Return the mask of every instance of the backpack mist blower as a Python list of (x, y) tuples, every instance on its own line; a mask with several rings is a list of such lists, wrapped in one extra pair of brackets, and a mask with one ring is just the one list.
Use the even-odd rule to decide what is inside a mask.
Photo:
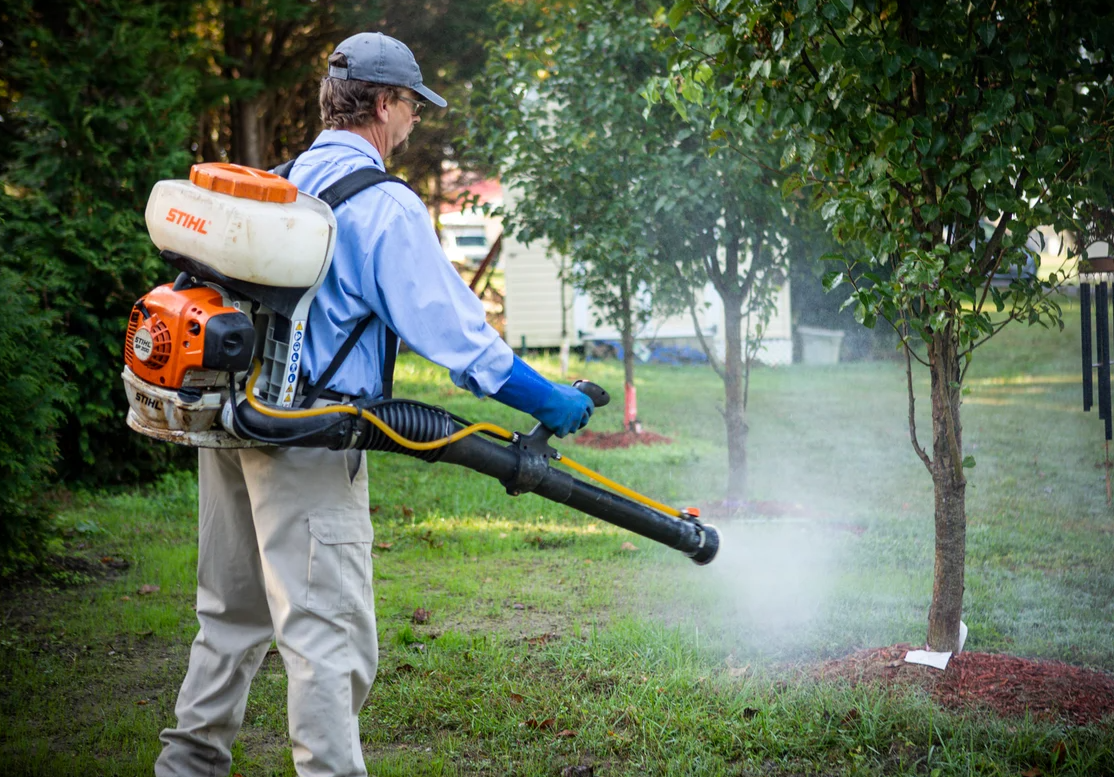
[[(129, 318), (125, 342), (123, 378), (130, 407), (126, 422), (133, 430), (156, 439), (194, 447), (237, 448), (273, 445), (380, 451), (405, 454), (427, 461), (458, 464), (497, 479), (512, 497), (529, 491), (676, 549), (700, 564), (711, 562), (720, 547), (718, 530), (700, 522), (696, 508), (673, 509), (613, 482), (561, 454), (548, 444), (553, 432), (539, 424), (526, 435), (488, 423), (472, 423), (441, 408), (409, 400), (354, 401), (312, 408), (319, 391), (300, 382), (300, 361), (310, 305), (329, 268), (336, 238), (336, 222), (332, 209), (357, 192), (393, 178), (375, 169), (355, 171), (313, 198), (279, 175), (231, 164), (195, 164), (188, 180), (159, 181), (152, 190), (145, 213), (148, 230), (163, 259), (180, 271), (175, 283), (159, 286), (137, 301)], [(609, 401), (606, 390), (580, 380), (575, 385), (601, 407)], [(342, 348), (317, 385), (323, 388), (350, 347)], [(595, 485), (554, 467), (555, 462), (601, 485)], [(364, 329), (358, 325), (351, 344)]]

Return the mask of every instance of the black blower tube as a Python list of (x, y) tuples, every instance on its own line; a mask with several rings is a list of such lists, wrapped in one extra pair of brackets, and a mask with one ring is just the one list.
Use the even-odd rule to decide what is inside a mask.
[[(694, 519), (678, 519), (585, 482), (550, 466), (550, 460), (559, 454), (547, 445), (548, 431), (540, 428), (505, 445), (471, 434), (451, 444), (428, 451), (417, 451), (398, 445), (367, 420), (346, 413), (297, 419), (277, 418), (259, 413), (245, 400), (238, 403), (231, 431), (244, 439), (255, 439), (290, 446), (372, 450), (405, 454), (427, 461), (457, 464), (499, 480), (513, 497), (529, 491), (683, 552), (697, 564), (708, 564), (719, 551), (719, 531)], [(391, 400), (369, 409), (402, 437), (418, 442), (428, 442), (448, 436), (462, 428), (444, 409), (405, 400)]]

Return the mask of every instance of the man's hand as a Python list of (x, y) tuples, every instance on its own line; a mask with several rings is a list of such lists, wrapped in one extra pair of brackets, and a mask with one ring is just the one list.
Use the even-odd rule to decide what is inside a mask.
[(595, 408), (593, 401), (585, 394), (573, 387), (553, 383), (553, 389), (541, 407), (531, 414), (559, 437), (564, 437), (571, 432), (579, 430), (587, 424)]
[(551, 383), (515, 355), (511, 371), (503, 387), (491, 397), (504, 404), (531, 415), (561, 438), (581, 428), (588, 422), (595, 407), (591, 398), (574, 387)]

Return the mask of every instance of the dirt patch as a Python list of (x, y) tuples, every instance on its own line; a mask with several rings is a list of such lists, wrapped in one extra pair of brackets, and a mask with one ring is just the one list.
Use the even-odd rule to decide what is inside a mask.
[(634, 432), (630, 431), (610, 432), (594, 432), (590, 430), (582, 430), (573, 439), (576, 444), (599, 449), (627, 448), (638, 445), (672, 444), (671, 438), (648, 431)]
[(1114, 715), (1114, 675), (1057, 662), (1027, 659), (1006, 655), (982, 653), (963, 653), (952, 658), (945, 671), (906, 663), (903, 659), (911, 645), (900, 644), (887, 647), (860, 651), (849, 656), (822, 664), (813, 674), (823, 678), (842, 678), (854, 684), (862, 682), (891, 687), (921, 687), (941, 705), (950, 709), (969, 711), (988, 708), (1001, 717), (1019, 717), (1027, 714), (1040, 719), (1058, 719), (1080, 726)]

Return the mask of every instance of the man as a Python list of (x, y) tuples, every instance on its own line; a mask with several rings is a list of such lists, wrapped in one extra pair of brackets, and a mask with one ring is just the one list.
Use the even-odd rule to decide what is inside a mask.
[[(319, 449), (261, 448), (225, 451), (204, 449), (199, 453), (199, 545), (197, 615), (200, 625), (176, 707), (177, 727), (162, 731), (164, 747), (154, 770), (159, 777), (229, 774), (231, 744), (241, 725), (250, 683), (274, 638), (288, 674), (288, 717), (296, 770), (301, 777), (365, 775), (357, 718), (375, 676), (378, 656), (371, 579), (368, 477), (364, 455)], [(320, 379), (347, 338), (364, 318), (374, 317), (326, 387), (325, 398), (382, 396), (388, 327), (419, 354), (447, 368), (455, 384), (528, 413), (562, 436), (585, 425), (592, 411), (592, 401), (571, 387), (553, 385), (518, 359), (485, 320), (483, 308), (442, 254), (424, 204), (404, 184), (388, 181), (360, 192), (335, 208), (339, 231), (332, 265), (310, 311), (303, 370), (310, 384)], [(291, 181), (313, 195), (355, 170), (372, 167), (383, 171), (385, 158), (405, 144), (427, 102), (444, 108), (446, 101), (423, 85), (420, 70), (407, 46), (379, 33), (363, 33), (343, 41), (333, 54), (319, 94), (324, 130), (288, 173)]]

